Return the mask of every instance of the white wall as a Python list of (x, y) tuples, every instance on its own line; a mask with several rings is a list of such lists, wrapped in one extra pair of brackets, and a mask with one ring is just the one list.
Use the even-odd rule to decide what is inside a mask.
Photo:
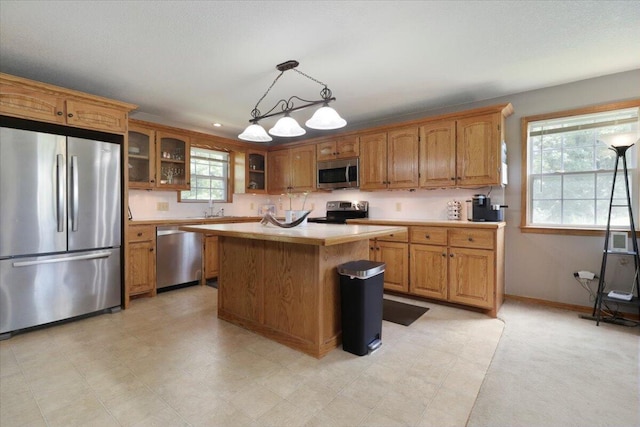
[[(508, 149), (508, 186), (504, 189), (492, 189), (492, 202), (510, 205), (506, 212), (506, 290), (508, 294), (591, 307), (590, 295), (573, 279), (573, 272), (584, 269), (599, 273), (602, 253), (603, 238), (560, 235), (529, 234), (520, 232), (521, 198), (521, 159), (520, 122), (522, 117), (631, 99), (640, 98), (640, 69), (628, 72), (537, 90), (455, 107), (421, 113), (407, 119), (441, 114), (489, 105), (511, 102), (516, 112), (506, 120), (506, 138)], [(325, 216), (324, 204), (329, 200), (369, 200), (371, 218), (426, 219), (446, 219), (446, 202), (450, 200), (466, 200), (476, 193), (487, 193), (488, 188), (474, 190), (437, 190), (362, 192), (353, 190), (311, 194), (307, 201), (307, 207), (315, 206), (313, 216)], [(130, 206), (135, 219), (192, 217), (201, 216), (207, 204), (177, 203), (176, 194), (171, 192), (130, 191)], [(233, 204), (221, 204), (215, 208), (224, 207), (226, 215), (254, 215), (261, 203), (273, 202), (278, 208), (278, 214), (283, 216), (282, 209), (288, 209), (288, 199), (268, 196), (235, 195)], [(631, 285), (632, 268), (615, 262), (609, 264), (607, 280), (620, 279)], [(169, 212), (158, 212), (156, 208), (157, 201), (169, 202)], [(299, 208), (300, 200), (294, 200), (294, 208)], [(400, 202), (400, 211), (396, 210)]]

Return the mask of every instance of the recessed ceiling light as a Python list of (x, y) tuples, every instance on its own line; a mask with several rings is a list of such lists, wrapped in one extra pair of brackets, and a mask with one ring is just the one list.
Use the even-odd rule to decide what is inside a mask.
[(213, 123), (213, 126), (216, 127), (222, 127), (222, 124), (215, 122), (217, 123)]

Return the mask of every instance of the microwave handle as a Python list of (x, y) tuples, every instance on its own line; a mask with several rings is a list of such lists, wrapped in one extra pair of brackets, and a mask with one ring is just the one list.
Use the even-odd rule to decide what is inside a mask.
[(345, 169), (345, 183), (349, 183), (349, 173), (350, 163), (348, 163)]

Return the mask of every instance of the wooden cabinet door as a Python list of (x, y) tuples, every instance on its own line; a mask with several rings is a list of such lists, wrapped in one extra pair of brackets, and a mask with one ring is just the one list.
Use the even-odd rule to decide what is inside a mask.
[(408, 244), (402, 243), (380, 241), (376, 241), (376, 260), (380, 262), (384, 262), (386, 266), (384, 274), (384, 288), (390, 290), (408, 293), (409, 256), (408, 251)]
[(310, 145), (290, 149), (291, 167), (291, 190), (294, 192), (314, 191), (316, 187), (315, 173), (316, 175), (316, 151), (315, 146)]
[(420, 127), (419, 159), (420, 181), (420, 187), (429, 188), (438, 188), (455, 186), (456, 182), (456, 144), (455, 146), (456, 125), (455, 121), (444, 121), (442, 122), (430, 123)]
[(130, 242), (128, 246), (127, 271), (127, 284), (128, 296), (142, 293), (151, 292), (155, 295), (155, 286), (156, 280), (155, 273), (156, 269), (155, 254), (155, 241), (146, 241)]
[(69, 125), (83, 128), (87, 128), (118, 133), (124, 133), (127, 128), (127, 115), (124, 111), (84, 102), (71, 100), (66, 100), (66, 120)]
[(458, 120), (456, 126), (457, 185), (464, 186), (477, 186), (500, 185), (500, 149), (501, 145), (500, 136), (501, 113), (492, 113)]
[(495, 275), (494, 264), (495, 252), (488, 250), (460, 248), (449, 248), (449, 300), (453, 302), (484, 308), (492, 308), (494, 301), (494, 291)]
[(128, 184), (129, 188), (148, 189), (155, 187), (156, 178), (155, 175), (155, 164), (156, 160), (155, 153), (155, 131), (141, 127), (130, 125), (128, 136), (128, 151), (127, 155), (128, 163)]
[(447, 288), (448, 283), (447, 270), (448, 265), (447, 248), (444, 246), (420, 245), (412, 244), (410, 258), (410, 293), (421, 296), (443, 300), (446, 300), (448, 295)]
[(387, 189), (387, 133), (379, 133), (375, 134), (365, 135), (360, 137), (360, 165), (359, 169), (360, 181), (360, 189), (363, 190)]
[(205, 279), (209, 279), (217, 277), (219, 273), (219, 261), (218, 240), (218, 236), (205, 236), (204, 252), (205, 262), (204, 260), (205, 266), (204, 265), (205, 273)]
[(359, 138), (356, 136), (350, 136), (339, 138), (336, 142), (335, 153), (336, 151), (336, 158), (350, 158), (359, 156)]
[(246, 158), (246, 168), (245, 172), (246, 182), (245, 181), (246, 187), (248, 193), (262, 194), (266, 193), (266, 160), (267, 156), (265, 152), (248, 151)]
[(388, 188), (417, 188), (419, 185), (418, 160), (419, 149), (418, 139), (418, 127), (409, 127), (388, 132), (387, 173)]
[(156, 170), (157, 174), (156, 183), (156, 187), (168, 190), (190, 190), (190, 141), (188, 136), (175, 133), (170, 133), (162, 131), (156, 131)]
[(268, 168), (269, 172), (267, 176), (268, 180), (268, 193), (281, 194), (288, 191), (290, 184), (290, 155), (289, 150), (281, 150), (279, 151), (275, 151), (269, 152), (267, 159)]
[(58, 96), (24, 88), (8, 84), (0, 84), (0, 113), (10, 116), (53, 123), (62, 124), (66, 123), (65, 109), (64, 99)]
[(336, 140), (324, 142), (316, 144), (317, 159), (318, 161), (327, 160), (331, 160), (335, 159), (337, 154), (336, 145)]

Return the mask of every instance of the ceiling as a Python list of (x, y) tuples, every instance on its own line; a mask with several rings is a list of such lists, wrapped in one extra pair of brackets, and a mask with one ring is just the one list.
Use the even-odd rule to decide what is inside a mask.
[[(236, 139), (248, 123), (252, 109), (278, 74), (275, 65), (293, 58), (301, 63), (297, 69), (327, 84), (337, 99), (332, 105), (348, 122), (347, 131), (398, 121), (434, 109), (458, 105), (629, 70), (640, 69), (640, 1), (200, 1), (0, 1), (0, 71), (139, 105), (131, 117)], [(308, 99), (319, 99), (320, 85), (288, 70), (259, 105), (264, 114), (280, 99), (295, 95)], [(303, 109), (291, 115), (303, 123), (313, 112)], [(306, 137), (323, 135), (322, 131), (308, 131)], [(267, 130), (276, 120), (260, 122)], [(224, 125), (218, 129), (212, 126), (215, 121)], [(274, 138), (275, 144), (290, 140)]]

